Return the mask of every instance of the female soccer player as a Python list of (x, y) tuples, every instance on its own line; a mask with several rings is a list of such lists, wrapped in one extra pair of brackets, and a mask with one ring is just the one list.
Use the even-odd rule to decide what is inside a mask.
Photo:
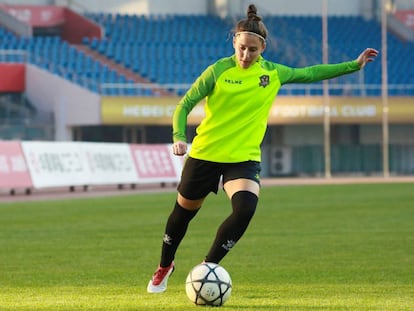
[(205, 110), (206, 116), (199, 126), (183, 169), (175, 205), (167, 221), (163, 239), (160, 264), (148, 285), (147, 291), (151, 293), (160, 293), (166, 290), (168, 278), (174, 269), (174, 259), (176, 251), (186, 232), (189, 223), (197, 213), (207, 195), (211, 192), (217, 193), (220, 178), (222, 178), (223, 188), (231, 203), (232, 213), (219, 227), (214, 242), (205, 258), (206, 262), (219, 263), (243, 235), (255, 211), (258, 201), (260, 185), (259, 177), (261, 156), (260, 146), (266, 130), (268, 115), (274, 100), (281, 86), (288, 83), (309, 83), (329, 79), (358, 71), (377, 56), (378, 51), (369, 47), (361, 53), (356, 60), (335, 64), (324, 64), (301, 68), (292, 68), (266, 60), (261, 55), (266, 47), (267, 30), (254, 5), (249, 5), (246, 19), (239, 20), (234, 29), (233, 46), (235, 52), (233, 56), (222, 58), (210, 66), (202, 73), (177, 105), (173, 118), (173, 154), (183, 156), (187, 151), (186, 128), (188, 114), (202, 99), (206, 98)]

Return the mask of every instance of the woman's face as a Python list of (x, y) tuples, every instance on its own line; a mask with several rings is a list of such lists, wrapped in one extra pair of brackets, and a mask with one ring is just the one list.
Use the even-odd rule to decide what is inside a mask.
[(264, 50), (266, 46), (262, 39), (252, 34), (246, 33), (241, 33), (235, 35), (233, 39), (233, 47), (234, 47), (237, 60), (241, 68), (247, 69), (248, 68), (257, 61), (258, 58)]

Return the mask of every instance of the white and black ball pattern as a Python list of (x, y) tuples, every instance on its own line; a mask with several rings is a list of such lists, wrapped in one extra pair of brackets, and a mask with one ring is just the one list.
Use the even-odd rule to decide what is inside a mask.
[(186, 280), (186, 294), (191, 301), (197, 305), (221, 306), (229, 299), (232, 289), (232, 282), (229, 273), (221, 266), (217, 264), (208, 262), (205, 262), (194, 267), (189, 273)]

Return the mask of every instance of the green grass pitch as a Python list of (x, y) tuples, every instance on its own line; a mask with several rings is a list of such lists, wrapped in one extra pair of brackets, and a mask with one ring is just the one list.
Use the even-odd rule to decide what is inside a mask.
[[(233, 281), (233, 294), (222, 309), (227, 310), (259, 311), (278, 310), (414, 310), (414, 184), (366, 184), (362, 185), (318, 185), (263, 187), (257, 212), (246, 234), (221, 263), (229, 272)], [(158, 194), (142, 194), (119, 197), (108, 197), (54, 201), (0, 204), (0, 311), (45, 310), (194, 310), (202, 308), (194, 305), (186, 298), (184, 285), (185, 277), (191, 268), (202, 261), (214, 237), (216, 228), (231, 210), (225, 194), (210, 195), (200, 212), (190, 225), (188, 232), (176, 256), (176, 270), (170, 279), (168, 291), (162, 294), (146, 294), (146, 285), (159, 261), (161, 240), (166, 219), (174, 203), (175, 192)]]

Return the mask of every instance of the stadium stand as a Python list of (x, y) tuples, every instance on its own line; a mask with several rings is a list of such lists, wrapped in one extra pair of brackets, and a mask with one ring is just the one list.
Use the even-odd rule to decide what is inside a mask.
[[(30, 63), (80, 86), (102, 96), (126, 96), (153, 97), (162, 95), (183, 94), (198, 75), (217, 58), (233, 54), (231, 30), (237, 17), (223, 19), (217, 16), (193, 15), (135, 15), (108, 13), (86, 13), (86, 17), (103, 28), (104, 34), (102, 38), (83, 37), (81, 41), (71, 42), (60, 33), (35, 31), (31, 37), (23, 37), (0, 27), (0, 63)], [(270, 35), (265, 55), (269, 59), (294, 67), (306, 66), (322, 62), (322, 20), (320, 16), (304, 16), (264, 16)], [(331, 131), (340, 133), (332, 142), (332, 171), (341, 173), (362, 172), (380, 172), (381, 166), (380, 127), (375, 125), (350, 125), (358, 129), (341, 132), (347, 125), (334, 124)], [(363, 48), (370, 46), (381, 50), (381, 27), (377, 20), (368, 20), (358, 16), (329, 16), (329, 62), (340, 62), (355, 58)], [(30, 121), (40, 112), (28, 109), (22, 99), (6, 93), (0, 100), (0, 139), (19, 139), (23, 140), (46, 139), (53, 140), (54, 122), (52, 115), (41, 116), (41, 124), (51, 124), (50, 128), (41, 127)], [(414, 96), (414, 43), (405, 41), (390, 31), (388, 37), (388, 86), (389, 96)], [(347, 96), (381, 96), (381, 62), (379, 58), (363, 71), (329, 81), (330, 95)], [(278, 144), (285, 144), (290, 148), (291, 166), (287, 171), (291, 174), (320, 174), (324, 168), (324, 150), (320, 140), (291, 143), (290, 137), (299, 137), (303, 133), (298, 132), (279, 140)], [(412, 162), (414, 151), (410, 134), (411, 124), (409, 119), (403, 131), (392, 125), (391, 131), (398, 132), (391, 141), (390, 156), (397, 161), (390, 161), (393, 172), (406, 174), (414, 171)], [(125, 140), (123, 125), (107, 126), (71, 123), (74, 139), (97, 141), (105, 139), (112, 141)], [(287, 85), (281, 89), (279, 95), (323, 95), (322, 83), (308, 85)], [(145, 136), (150, 143), (161, 138), (170, 140), (170, 128), (153, 125)], [(133, 128), (127, 128), (132, 137), (141, 135), (145, 130)], [(278, 132), (293, 133), (290, 124)], [(369, 140), (361, 140), (362, 132), (368, 132)], [(286, 174), (278, 171), (273, 175)], [(308, 128), (300, 128), (305, 133)], [(379, 138), (371, 139), (376, 134)], [(408, 138), (402, 137), (406, 132)]]
[[(0, 27), (0, 50), (25, 51), (28, 55), (28, 61), (101, 95), (146, 96), (158, 96), (161, 92), (154, 92), (154, 83), (169, 91), (175, 90), (181, 96), (200, 72), (219, 57), (232, 54), (231, 27), (233, 20), (210, 16), (184, 15), (158, 16), (148, 16), (102, 13), (88, 13), (86, 17), (101, 25), (105, 31), (105, 37), (101, 39), (92, 39), (85, 37), (81, 45), (72, 45), (57, 36), (36, 36), (29, 38), (19, 37)], [(267, 16), (266, 21), (271, 35), (265, 55), (270, 59), (291, 66), (305, 66), (321, 62), (321, 17), (311, 16)], [(361, 17), (333, 16), (329, 18), (329, 62), (337, 62), (352, 59), (367, 45), (381, 49), (381, 26), (374, 20), (366, 20)], [(414, 95), (414, 90), (404, 86), (414, 83), (414, 61), (411, 56), (414, 52), (414, 44), (401, 41), (395, 35), (388, 33), (389, 59), (393, 60), (389, 66), (389, 84), (395, 86), (390, 89), (390, 95)], [(381, 83), (381, 62), (377, 62), (366, 68), (365, 75), (351, 75), (332, 80), (331, 95), (379, 95), (379, 89), (370, 87)], [(281, 89), (281, 95), (322, 95), (322, 85), (312, 85), (310, 92), (306, 86)], [(26, 59), (22, 53), (13, 53), (2, 56), (2, 61), (11, 62), (22, 62)], [(364, 90), (346, 87), (364, 84)], [(152, 83), (151, 87), (145, 87), (145, 83)], [(139, 88), (136, 83), (143, 83)], [(333, 86), (340, 85), (339, 89)]]
[[(265, 18), (270, 31), (274, 36), (276, 48), (269, 50), (272, 58), (291, 66), (304, 66), (322, 62), (321, 44), (322, 40), (321, 28), (322, 22), (321, 17), (309, 16), (274, 16)], [(354, 16), (332, 16), (328, 18), (329, 62), (338, 62), (353, 59), (366, 46), (371, 46), (381, 50), (381, 28), (377, 21)], [(414, 61), (412, 57), (414, 50), (414, 44), (401, 41), (393, 33), (388, 33), (388, 58), (392, 60), (389, 64), (389, 84), (395, 86), (389, 95), (414, 95), (414, 89), (405, 86), (414, 82), (412, 73), (414, 70)], [(339, 93), (336, 89), (331, 90), (331, 95), (372, 95), (376, 96), (380, 95), (380, 90), (369, 87), (381, 84), (381, 62), (375, 62), (366, 68), (364, 76), (358, 75), (345, 76), (332, 80), (333, 84), (351, 85), (364, 84), (369, 86), (363, 91), (347, 93), (345, 88)], [(401, 67), (409, 69), (401, 71)], [(315, 94), (320, 95), (320, 91)], [(316, 93), (308, 93), (312, 95)]]
[[(93, 40), (84, 40), (91, 48), (124, 65), (152, 82), (162, 84), (190, 84), (200, 72), (220, 55), (230, 55), (232, 51), (229, 29), (232, 21), (208, 16), (180, 16), (154, 17), (102, 14), (88, 14), (89, 18), (104, 26), (107, 37), (105, 41)], [(272, 37), (266, 53), (269, 58), (291, 66), (304, 66), (321, 62), (321, 18), (309, 16), (267, 16), (266, 20)], [(366, 20), (361, 17), (335, 16), (329, 18), (330, 60), (336, 62), (352, 59), (366, 46), (381, 47), (381, 28), (375, 20)], [(414, 64), (411, 56), (414, 49), (414, 44), (402, 42), (394, 35), (389, 33), (390, 59), (398, 59), (397, 64), (391, 63), (389, 84), (401, 85), (413, 83), (413, 78), (409, 71), (399, 72), (398, 68), (414, 68)], [(360, 84), (377, 85), (381, 83), (381, 63), (377, 62), (368, 68), (365, 76), (355, 75), (338, 78), (332, 83), (343, 84)], [(350, 95), (379, 95), (379, 89), (372, 91), (368, 88), (364, 93), (354, 93)], [(389, 95), (413, 95), (413, 89), (404, 94), (403, 87)], [(310, 94), (321, 95), (321, 89)], [(208, 35), (203, 29), (209, 29)], [(347, 91), (342, 89), (340, 95)], [(335, 96), (335, 90), (331, 91)]]
[[(183, 84), (182, 88), (178, 87), (178, 93), (183, 93), (191, 82), (211, 63), (220, 55), (229, 55), (231, 51), (231, 43), (226, 22), (218, 17), (208, 16), (153, 16), (149, 17), (133, 15), (107, 14), (91, 14), (87, 16), (105, 27), (106, 39), (100, 41), (95, 39), (91, 40), (85, 39), (85, 43), (92, 49), (101, 53), (118, 63), (122, 63), (136, 73), (153, 83), (158, 83), (162, 85)], [(204, 29), (209, 29), (208, 33)]]

